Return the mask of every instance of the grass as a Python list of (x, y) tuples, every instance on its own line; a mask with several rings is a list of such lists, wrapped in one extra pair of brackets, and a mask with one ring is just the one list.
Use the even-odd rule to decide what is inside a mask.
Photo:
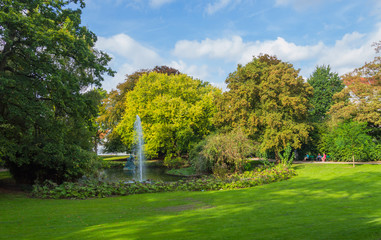
[(1, 172), (0, 173), (0, 180), (11, 179), (11, 173), (10, 175), (9, 171), (3, 171)]
[(0, 239), (367, 239), (377, 240), (381, 238), (381, 165), (360, 165), (352, 168), (347, 165), (322, 165), (303, 164), (295, 166), (299, 175), (290, 180), (257, 187), (249, 189), (207, 192), (181, 192), (138, 195), (100, 199), (78, 200), (50, 200), (32, 199), (23, 194), (0, 193)]
[(103, 161), (115, 161), (119, 160), (122, 161), (126, 161), (126, 158), (129, 156), (127, 155), (100, 155), (100, 157), (101, 157)]

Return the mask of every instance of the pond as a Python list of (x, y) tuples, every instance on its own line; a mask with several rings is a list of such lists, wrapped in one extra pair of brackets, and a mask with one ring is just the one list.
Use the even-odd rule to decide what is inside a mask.
[[(145, 177), (147, 180), (160, 181), (168, 182), (182, 180), (180, 179), (184, 179), (184, 177), (178, 176), (174, 176), (166, 174), (165, 171), (167, 170), (166, 168), (154, 167), (147, 167), (145, 170)], [(107, 169), (103, 170), (103, 177), (104, 177), (106, 181), (118, 181), (122, 180), (129, 181), (134, 179), (134, 174), (130, 171), (126, 171), (122, 169), (110, 168), (111, 169)]]

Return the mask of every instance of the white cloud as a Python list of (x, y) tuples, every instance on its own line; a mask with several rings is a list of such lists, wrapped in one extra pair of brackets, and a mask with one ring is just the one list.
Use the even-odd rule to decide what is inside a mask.
[(213, 2), (215, 3), (210, 3), (208, 4), (205, 10), (207, 14), (212, 15), (217, 12), (227, 7), (229, 4), (233, 3), (237, 3), (241, 0), (217, 0)]
[(195, 41), (182, 40), (177, 42), (173, 51), (174, 55), (179, 57), (192, 58), (208, 57), (211, 58), (223, 58), (229, 60), (233, 60), (238, 58), (245, 49), (245, 45), (243, 42), (241, 37), (237, 36), (234, 36), (230, 39), (218, 39), (214, 40), (208, 39), (202, 40), (201, 42)]
[(109, 38), (99, 37), (96, 44), (96, 48), (100, 49), (112, 54), (114, 57), (123, 58), (129, 62), (133, 65), (138, 67), (138, 66), (142, 67), (151, 66), (152, 64), (156, 64), (161, 61), (160, 56), (153, 50), (148, 47), (144, 46), (125, 34), (119, 34), (113, 36)]
[(112, 61), (110, 62), (110, 66), (117, 72), (115, 77), (105, 77), (105, 81), (103, 83), (103, 89), (110, 90), (116, 87), (117, 84), (123, 82), (126, 74), (130, 74), (136, 71), (141, 69), (152, 68), (157, 65), (161, 65), (163, 60), (155, 51), (148, 47), (141, 44), (125, 34), (119, 34), (108, 38), (102, 37), (98, 37), (98, 41), (96, 43), (96, 48), (106, 52), (112, 57)]
[(356, 32), (346, 34), (332, 45), (328, 45), (321, 42), (310, 45), (299, 45), (280, 37), (274, 40), (256, 41), (245, 41), (238, 35), (228, 38), (212, 39), (208, 38), (200, 41), (180, 40), (174, 46), (170, 56), (163, 58), (152, 48), (136, 41), (127, 35), (121, 34), (106, 38), (100, 37), (96, 44), (97, 48), (106, 52), (114, 58), (109, 65), (119, 73), (113, 78), (107, 77), (103, 85), (105, 89), (109, 90), (124, 80), (125, 75), (144, 68), (152, 68), (157, 65), (165, 65), (173, 67), (186, 74), (209, 82), (224, 89), (223, 82), (230, 72), (234, 71), (238, 63), (245, 64), (251, 61), (253, 56), (257, 56), (261, 53), (275, 55), (283, 61), (290, 62), (297, 68), (301, 68), (301, 75), (306, 78), (311, 74), (317, 65), (330, 65), (333, 71), (343, 74), (353, 70), (374, 58), (375, 52), (371, 44), (381, 39), (381, 24), (380, 22), (372, 33), (364, 34)]
[(302, 74), (309, 75), (316, 65), (330, 65), (334, 71), (343, 74), (363, 65), (367, 61), (372, 60), (375, 55), (374, 49), (371, 47), (372, 43), (381, 40), (381, 22), (374, 32), (366, 35), (355, 32), (344, 35), (341, 39), (337, 40), (334, 45), (329, 46), (321, 42), (311, 45), (298, 45), (292, 42), (288, 42), (283, 38), (279, 37), (275, 40), (257, 41), (249, 41), (245, 42), (240, 36), (234, 36), (230, 38), (216, 39), (207, 39), (200, 41), (181, 40), (176, 43), (174, 48), (172, 54), (180, 59), (204, 60), (207, 59), (216, 61), (221, 60), (227, 62), (245, 64), (251, 61), (253, 56), (257, 56), (261, 53), (275, 55), (283, 61), (289, 62), (302, 68)]
[(209, 75), (209, 70), (207, 65), (203, 65), (199, 66), (195, 65), (190, 65), (186, 63), (182, 60), (178, 60), (180, 61), (173, 61), (168, 65), (180, 71), (181, 72), (193, 77), (203, 80), (208, 79)]
[(298, 46), (293, 43), (289, 43), (279, 36), (276, 40), (271, 40), (262, 42), (258, 41), (254, 42), (244, 42), (240, 36), (234, 36), (230, 39), (218, 39), (214, 40), (208, 39), (202, 40), (201, 42), (184, 40), (177, 42), (173, 51), (173, 54), (178, 57), (189, 58), (198, 58), (207, 57), (213, 59), (223, 59), (229, 61), (234, 61), (238, 63), (246, 63), (250, 61), (252, 57), (261, 53), (275, 54), (279, 56), (279, 57), (288, 61), (296, 61), (308, 59), (316, 56), (323, 47), (322, 43), (311, 46)]
[(158, 8), (165, 4), (167, 4), (172, 2), (175, 0), (149, 0), (149, 3), (152, 8)]

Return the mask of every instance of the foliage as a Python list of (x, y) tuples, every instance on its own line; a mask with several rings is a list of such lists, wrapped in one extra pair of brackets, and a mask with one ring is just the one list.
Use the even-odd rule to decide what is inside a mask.
[(153, 72), (161, 73), (169, 75), (177, 75), (181, 73), (173, 68), (165, 66), (157, 66), (152, 69), (143, 69), (127, 75), (125, 81), (117, 85), (116, 90), (112, 90), (104, 100), (100, 109), (100, 115), (97, 119), (102, 128), (107, 129), (108, 133), (106, 137), (107, 139), (104, 144), (106, 152), (124, 152), (130, 150), (123, 143), (121, 137), (118, 132), (114, 130), (119, 123), (120, 123), (125, 112), (125, 102), (127, 93), (133, 90), (141, 76)]
[(312, 107), (309, 113), (311, 119), (315, 122), (322, 122), (326, 118), (326, 114), (330, 108), (333, 103), (332, 98), (334, 94), (341, 91), (344, 87), (344, 85), (337, 73), (332, 73), (329, 65), (327, 66), (323, 65), (321, 66), (317, 66), (315, 70), (312, 74), (306, 81), (313, 87), (314, 94), (311, 100)]
[[(334, 95), (335, 104), (331, 107), (330, 112), (332, 119), (332, 124), (335, 125), (341, 122), (351, 120), (361, 122), (366, 122), (371, 129), (370, 134), (380, 141), (381, 139), (381, 84), (381, 56), (376, 56), (373, 61), (370, 62), (348, 74), (342, 76), (344, 83), (347, 87), (340, 92)], [(381, 42), (375, 44), (377, 53), (380, 50)]]
[(213, 103), (215, 96), (220, 94), (220, 90), (200, 80), (196, 80), (183, 74), (174, 75), (170, 75), (153, 72), (147, 75), (143, 75), (139, 80), (133, 91), (128, 92), (126, 96), (125, 111), (122, 121), (118, 125), (116, 130), (121, 135), (122, 139), (127, 146), (131, 146), (133, 142), (133, 126), (137, 115), (140, 116), (144, 133), (146, 154), (152, 157), (162, 156), (172, 154), (172, 156), (180, 157), (188, 153), (192, 146), (213, 130), (212, 118), (216, 111), (215, 105)]
[[(89, 86), (100, 86), (104, 74), (114, 74), (106, 65), (111, 59), (105, 54), (95, 49), (96, 35), (84, 27), (80, 25), (81, 9), (71, 10), (68, 6), (74, 7), (77, 2), (83, 7), (83, 1), (45, 1), (40, 0), (32, 1), (24, 1), (4, 0), (0, 5), (0, 137), (0, 156), (17, 179), (31, 182), (36, 179), (53, 179), (58, 182), (75, 178), (82, 174), (94, 157), (85, 152), (93, 147), (92, 138), (96, 133), (93, 123), (98, 109), (91, 92), (86, 92)], [(82, 170), (74, 169), (77, 165), (84, 168)]]
[(169, 154), (165, 156), (164, 161), (164, 166), (166, 166), (168, 168), (173, 168), (177, 169), (182, 167), (186, 165), (187, 161), (184, 159), (180, 157), (173, 156), (173, 154)]
[(308, 139), (309, 132), (311, 128), (307, 121), (309, 105), (309, 99), (312, 94), (312, 87), (299, 76), (299, 71), (294, 69), (292, 65), (277, 59), (276, 57), (267, 55), (260, 55), (244, 66), (238, 65), (237, 70), (226, 79), (229, 91), (224, 92), (222, 96), (217, 102), (218, 112), (215, 117), (216, 126), (234, 128), (240, 126), (248, 133), (250, 138), (257, 142), (261, 143), (261, 150), (264, 151), (268, 150), (277, 152), (284, 148), (289, 144), (296, 149), (300, 148), (302, 143)]
[(198, 174), (208, 173), (212, 172), (213, 164), (213, 160), (205, 157), (201, 152), (202, 152), (207, 143), (206, 139), (202, 140), (193, 147), (189, 153), (189, 161), (191, 165), (195, 170)]
[(367, 128), (366, 123), (350, 122), (345, 122), (340, 124), (323, 136), (322, 150), (332, 157), (335, 161), (349, 161), (362, 160), (360, 161), (377, 160), (375, 157), (379, 156), (379, 147), (372, 141), (372, 137), (366, 133), (370, 131)]
[(278, 156), (280, 157), (280, 163), (286, 166), (290, 167), (292, 165), (293, 161), (295, 158), (295, 152), (293, 152), (291, 146), (289, 145), (284, 149), (283, 154), (280, 152), (278, 152)]
[[(191, 160), (192, 164), (198, 172), (213, 171), (213, 173), (219, 176), (223, 176), (232, 172), (241, 172), (244, 170), (245, 160), (253, 151), (253, 143), (241, 129), (236, 129), (227, 133), (222, 133), (209, 136), (206, 139), (203, 143), (205, 145), (197, 145), (195, 149), (192, 151)], [(196, 150), (202, 150), (197, 154)]]
[(41, 185), (34, 185), (32, 193), (33, 197), (46, 198), (62, 198), (83, 199), (97, 197), (104, 197), (118, 195), (126, 195), (146, 193), (168, 192), (177, 191), (208, 191), (226, 189), (235, 189), (252, 187), (288, 179), (295, 175), (295, 171), (287, 168), (279, 168), (265, 169), (261, 168), (256, 171), (245, 172), (242, 174), (235, 174), (224, 180), (212, 177), (205, 177), (198, 179), (182, 180), (175, 182), (140, 182), (126, 183), (122, 181), (118, 182), (104, 182), (96, 180), (91, 180), (81, 183), (66, 182), (60, 185), (47, 181)]

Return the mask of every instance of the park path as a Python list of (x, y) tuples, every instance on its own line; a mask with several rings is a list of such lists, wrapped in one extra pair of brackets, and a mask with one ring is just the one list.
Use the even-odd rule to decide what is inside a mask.
[[(293, 161), (294, 164), (346, 164), (350, 165), (349, 164), (353, 165), (353, 162), (342, 162), (324, 161), (326, 162), (318, 161)], [(355, 162), (355, 165), (360, 165), (364, 164), (373, 165), (381, 165), (381, 161), (374, 161), (370, 162)], [(250, 160), (258, 161), (261, 159), (257, 158), (250, 158)], [(276, 160), (274, 159), (270, 159), (267, 161), (272, 162), (276, 162)]]
[[(298, 164), (349, 164), (353, 165), (353, 162), (340, 162), (324, 161), (326, 162), (318, 161), (293, 161), (293, 163)], [(377, 161), (373, 162), (355, 162), (355, 165), (360, 165), (364, 164), (373, 165), (381, 165), (381, 161)]]

